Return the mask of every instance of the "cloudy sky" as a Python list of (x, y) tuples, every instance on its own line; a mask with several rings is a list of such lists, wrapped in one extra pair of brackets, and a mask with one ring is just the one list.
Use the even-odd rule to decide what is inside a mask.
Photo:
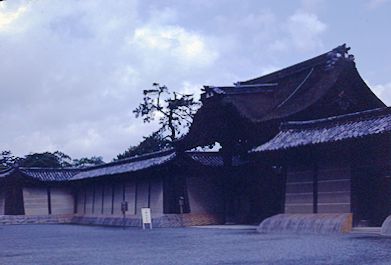
[(137, 144), (143, 137), (158, 127), (152, 124), (146, 125), (132, 116), (132, 111), (141, 99), (141, 90), (151, 87), (152, 82), (164, 83), (172, 89), (197, 93), (203, 85), (229, 85), (236, 81), (249, 79), (298, 62), (327, 51), (346, 42), (356, 57), (357, 66), (363, 78), (387, 104), (391, 104), (391, 0), (329, 0), (285, 1), (271, 0), (238, 1), (198, 0), (177, 1), (119, 0), (114, 1), (84, 0), (32, 0), (28, 1), (8, 0), (0, 2), (0, 150), (9, 150), (20, 156), (33, 152), (61, 150), (74, 158), (96, 155), (103, 156), (107, 162), (131, 145)]

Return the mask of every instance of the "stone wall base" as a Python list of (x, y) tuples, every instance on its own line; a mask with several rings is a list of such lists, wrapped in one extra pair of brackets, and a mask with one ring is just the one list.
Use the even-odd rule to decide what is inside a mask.
[[(24, 215), (0, 215), (0, 225), (15, 224), (74, 224), (93, 225), (114, 226), (118, 226), (141, 227), (141, 217), (126, 217), (125, 219), (121, 217), (99, 216), (88, 216), (66, 215), (38, 215), (34, 216)], [(172, 227), (195, 226), (218, 224), (223, 224), (223, 219), (221, 215), (215, 214), (208, 214), (185, 214), (181, 215), (177, 214), (168, 214), (152, 218), (152, 223), (153, 227)]]
[[(152, 226), (155, 227), (165, 228), (172, 227), (196, 226), (218, 224), (223, 224), (223, 220), (222, 216), (214, 214), (185, 214), (181, 215), (177, 214), (168, 214), (158, 217), (152, 217)], [(71, 219), (71, 223), (75, 224), (92, 225), (115, 226), (142, 227), (141, 218), (129, 217), (124, 218), (120, 217), (108, 217), (86, 216), (75, 216)]]
[(258, 227), (257, 231), (261, 233), (304, 233), (302, 234), (311, 233), (323, 234), (332, 233), (349, 233), (352, 229), (352, 214), (347, 213), (345, 214), (279, 214), (268, 218), (263, 221)]
[(224, 224), (224, 216), (221, 214), (215, 214), (199, 213), (201, 214), (195, 213), (191, 213), (187, 214), (183, 214), (183, 218), (184, 226), (192, 226), (213, 225), (219, 225)]
[(388, 216), (384, 222), (383, 223), (381, 229), (381, 235), (390, 236), (391, 236), (391, 216)]
[(73, 216), (74, 215), (0, 215), (0, 225), (4, 225), (25, 224), (59, 224), (70, 223)]

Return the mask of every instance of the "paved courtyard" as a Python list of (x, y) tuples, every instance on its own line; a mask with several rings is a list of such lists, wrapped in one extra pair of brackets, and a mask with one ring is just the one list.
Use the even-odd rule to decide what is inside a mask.
[(391, 238), (372, 236), (353, 235), (345, 236), (307, 236), (285, 235), (261, 235), (249, 230), (215, 229), (185, 228), (181, 229), (155, 229), (151, 231), (143, 231), (137, 228), (128, 228), (124, 231), (120, 228), (82, 226), (71, 225), (17, 225), (13, 226), (0, 226), (0, 265), (52, 265), (67, 264), (71, 265), (90, 264), (137, 264), (165, 264), (169, 265), (184, 264), (232, 265), (236, 264), (253, 265), (269, 264), (280, 265), (308, 264), (312, 265), (323, 264), (353, 264), (358, 265), (391, 264)]

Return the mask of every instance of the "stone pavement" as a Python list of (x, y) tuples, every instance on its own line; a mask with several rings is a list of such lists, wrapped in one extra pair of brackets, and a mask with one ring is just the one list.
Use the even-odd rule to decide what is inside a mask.
[(204, 226), (193, 226), (194, 228), (211, 229), (225, 229), (242, 230), (256, 230), (258, 226), (256, 225), (206, 225)]
[(0, 265), (11, 265), (110, 265), (158, 265), (162, 264), (167, 265), (278, 265), (341, 265), (351, 264), (358, 265), (391, 265), (391, 238), (372, 235), (335, 235), (331, 236), (325, 235), (320, 236), (308, 235), (270, 235), (260, 234), (252, 230), (229, 229), (169, 228), (158, 228), (144, 231), (139, 228), (100, 227), (96, 226), (64, 225), (8, 225), (0, 226)]

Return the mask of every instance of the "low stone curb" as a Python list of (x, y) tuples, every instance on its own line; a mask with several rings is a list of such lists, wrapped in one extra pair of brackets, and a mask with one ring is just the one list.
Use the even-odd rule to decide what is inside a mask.
[(300, 233), (304, 234), (308, 233), (313, 234), (328, 234), (332, 233), (336, 234), (349, 233), (352, 229), (352, 214), (280, 214), (273, 216), (266, 219), (260, 224), (257, 230), (260, 233)]

